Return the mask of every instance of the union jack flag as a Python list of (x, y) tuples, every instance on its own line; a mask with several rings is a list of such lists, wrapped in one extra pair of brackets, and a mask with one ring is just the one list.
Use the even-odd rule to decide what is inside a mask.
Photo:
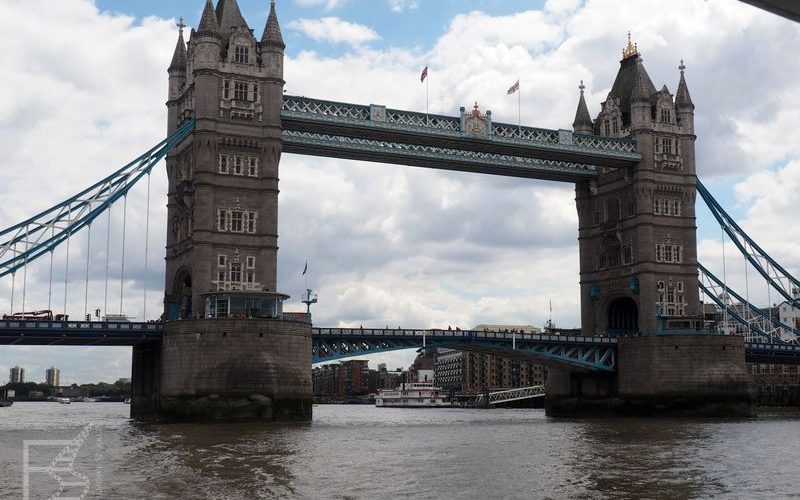
[(518, 91), (520, 87), (520, 82), (518, 79), (515, 84), (514, 84), (508, 89), (507, 94), (509, 95), (514, 93)]

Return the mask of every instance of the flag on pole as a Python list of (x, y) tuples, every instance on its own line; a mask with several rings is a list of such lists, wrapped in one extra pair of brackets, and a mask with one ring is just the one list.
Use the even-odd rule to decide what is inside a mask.
[(520, 82), (519, 79), (508, 89), (507, 94), (509, 95), (514, 93), (518, 91), (520, 86)]
[(426, 78), (428, 74), (428, 66), (426, 66), (422, 71), (420, 78), (420, 81), (423, 82)]
[(308, 265), (307, 260), (305, 263), (304, 269), (301, 275), (302, 276), (306, 274), (307, 273)]

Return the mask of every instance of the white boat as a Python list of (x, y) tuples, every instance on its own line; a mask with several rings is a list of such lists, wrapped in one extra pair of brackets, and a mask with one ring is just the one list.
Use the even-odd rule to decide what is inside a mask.
[(62, 397), (57, 399), (59, 404), (70, 404), (71, 402), (70, 398)]
[(378, 394), (375, 398), (375, 407), (383, 407), (413, 408), (450, 406), (445, 394), (442, 393), (442, 389), (429, 382), (403, 384), (398, 388), (391, 390), (380, 390)]

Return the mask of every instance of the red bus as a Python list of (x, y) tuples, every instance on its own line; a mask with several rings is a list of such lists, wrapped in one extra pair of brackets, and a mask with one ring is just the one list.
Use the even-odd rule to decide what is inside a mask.
[(10, 314), (4, 314), (2, 318), (5, 321), (52, 321), (61, 322), (68, 321), (68, 315), (60, 314), (53, 315), (52, 310), (39, 310), (41, 311), (21, 312)]

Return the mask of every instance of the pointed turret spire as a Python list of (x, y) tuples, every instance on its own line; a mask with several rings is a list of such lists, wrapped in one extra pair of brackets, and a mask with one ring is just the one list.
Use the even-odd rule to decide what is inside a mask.
[(641, 57), (637, 57), (636, 64), (637, 70), (635, 74), (631, 88), (630, 100), (631, 102), (638, 101), (649, 101), (652, 95), (656, 92), (653, 84), (643, 67), (641, 60)]
[(675, 98), (675, 104), (676, 108), (686, 108), (695, 109), (684, 77), (684, 71), (686, 67), (682, 59), (679, 67), (680, 73), (680, 79)]
[(240, 27), (249, 28), (246, 21), (242, 15), (236, 0), (219, 0), (216, 9), (216, 14), (222, 35), (227, 38), (233, 29)]
[(186, 47), (183, 35), (183, 30), (186, 26), (182, 17), (181, 17), (177, 26), (179, 27), (179, 35), (178, 39), (171, 63), (168, 69), (169, 71), (176, 70), (185, 70), (187, 66), (187, 54)]
[(573, 123), (573, 130), (577, 133), (592, 133), (593, 127), (593, 123), (586, 104), (584, 96), (584, 91), (585, 87), (582, 79), (579, 86), (580, 94), (579, 101), (574, 122)]
[(271, 6), (267, 22), (261, 40), (262, 44), (276, 45), (282, 48), (285, 48), (285, 44), (283, 40), (275, 8), (275, 0), (271, 0)]
[(220, 33), (220, 29), (214, 9), (213, 5), (211, 0), (206, 0), (206, 3), (201, 18), (197, 33), (199, 36), (210, 35), (219, 37)]

